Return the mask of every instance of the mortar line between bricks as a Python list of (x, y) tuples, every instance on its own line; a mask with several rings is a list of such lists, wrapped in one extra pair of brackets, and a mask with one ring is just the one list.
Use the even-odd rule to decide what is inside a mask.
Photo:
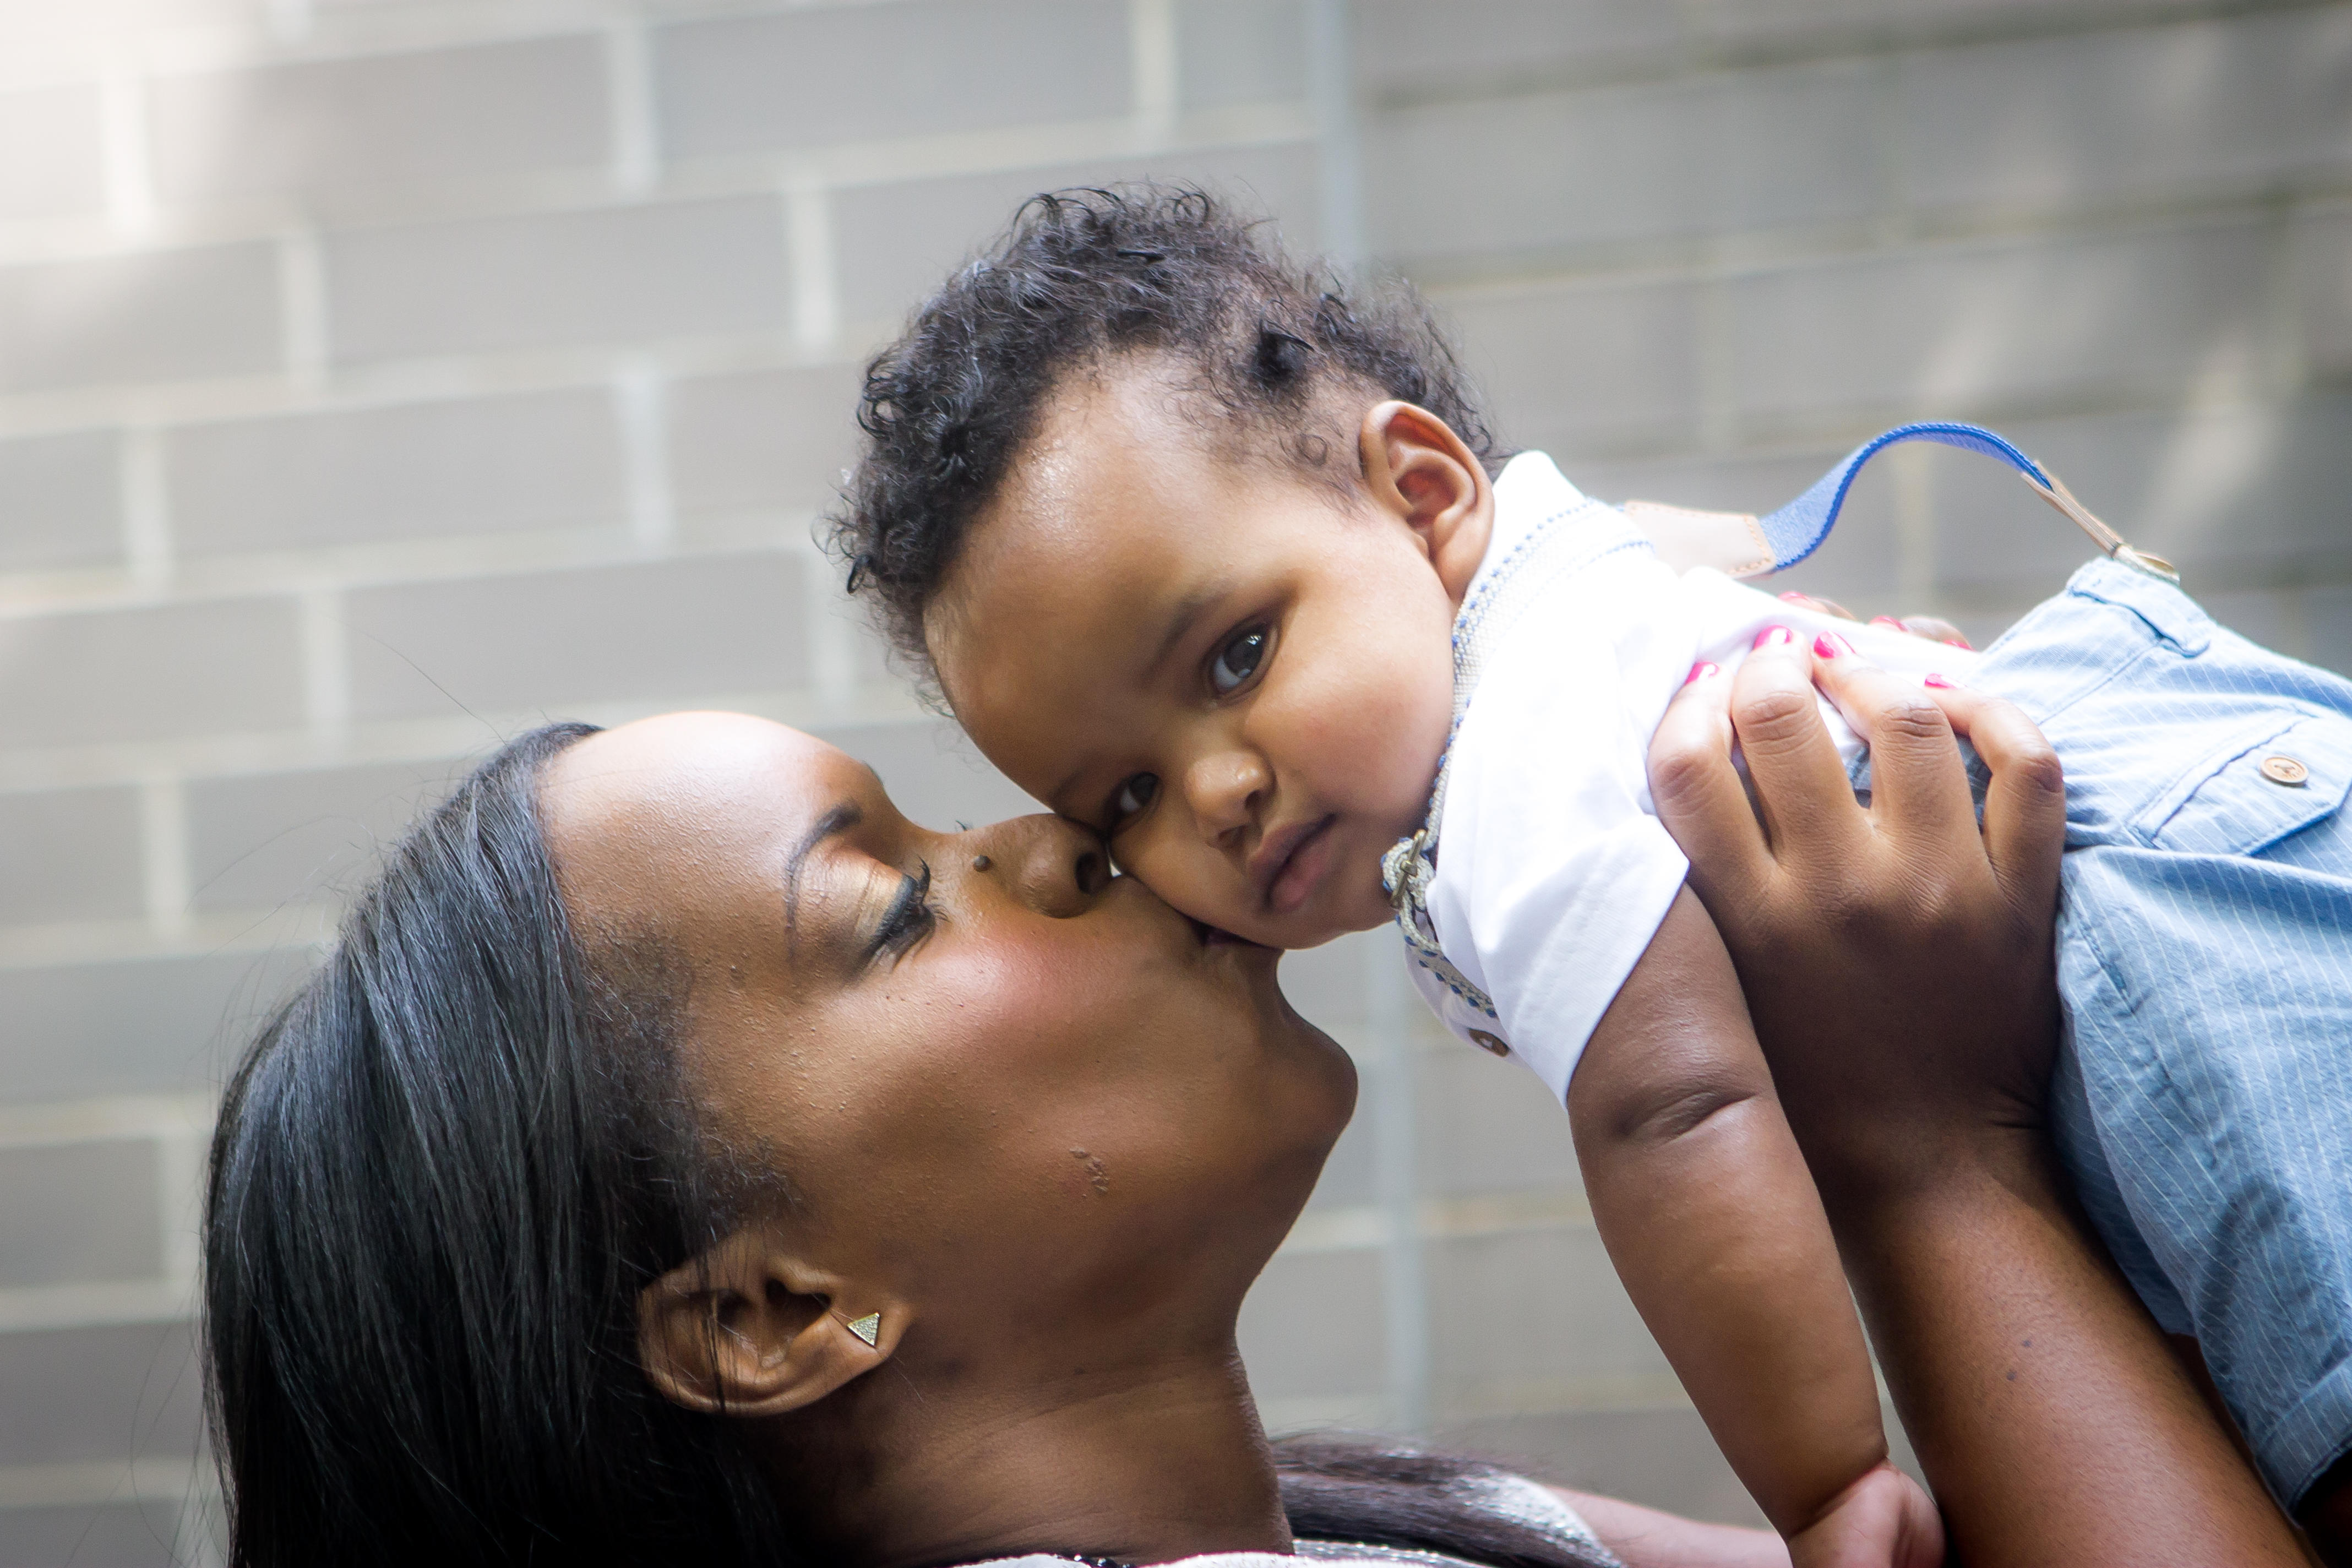
[(126, 587), (130, 595), (146, 600), (167, 587), (172, 576), (173, 552), (169, 514), (169, 494), (164, 477), (160, 432), (142, 423), (123, 430), (118, 453)]
[[(1889, 245), (1874, 218), (1790, 228), (1668, 237), (1558, 251), (1489, 251), (1472, 258), (1384, 258), (1400, 266), (1437, 302), (1545, 291), (1671, 286), (1707, 279), (1745, 279), (1842, 265), (1894, 266), (2003, 249), (2028, 250), (2075, 242), (2127, 241), (2165, 235), (2327, 222), (2352, 212), (2352, 168), (2289, 195), (2262, 184), (2188, 199), (2017, 214), (1978, 214), (1969, 221), (1917, 213), (1906, 239)], [(0, 435), (77, 428), (139, 416), (176, 424), (304, 409), (368, 406), (473, 390), (527, 390), (595, 379), (611, 359), (611, 344), (581, 344), (338, 363), (332, 385), (308, 389), (290, 384), (283, 371), (224, 378), (25, 390), (0, 395)], [(682, 335), (642, 341), (634, 347), (677, 374), (752, 368), (794, 368), (854, 362), (874, 339), (895, 331), (896, 321), (864, 322), (814, 353), (787, 332)]]
[[(312, 591), (514, 575), (646, 563), (648, 557), (635, 526), (625, 521), (604, 527), (389, 541), (293, 551), (232, 552), (171, 562), (168, 584), (158, 585), (137, 568), (96, 568), (58, 573), (0, 574), (0, 623), (61, 614), (102, 613), (163, 603), (187, 604), (264, 597)], [(770, 555), (793, 549), (817, 516), (810, 508), (745, 514), (730, 523), (724, 513), (698, 518), (697, 537), (674, 541), (660, 552), (664, 560), (687, 561)]]
[(838, 270), (831, 192), (819, 173), (805, 169), (788, 174), (782, 189), (793, 341), (803, 354), (814, 358), (827, 356), (834, 349), (840, 332)]
[(486, 755), (512, 734), (560, 717), (613, 725), (670, 711), (698, 708), (741, 711), (802, 728), (821, 729), (936, 721), (903, 685), (895, 681), (860, 686), (837, 708), (808, 689), (679, 690), (648, 700), (591, 700), (519, 710), (490, 710), (475, 719), (438, 717), (356, 721), (347, 733), (328, 742), (305, 729), (0, 750), (0, 794), (28, 793), (127, 783), (167, 772), (189, 783), (243, 774), (298, 772), (382, 763), (437, 762)]
[[(0, 574), (0, 621), (115, 611), (160, 604), (192, 604), (352, 588), (625, 565), (644, 559), (660, 497), (640, 496), (635, 526), (408, 540), (174, 559), (171, 548), (153, 431), (134, 430), (125, 447), (130, 565), (45, 573)], [(1966, 414), (1999, 424), (2150, 414), (2168, 416), (2286, 416), (2328, 388), (2221, 384), (2217, 395), (2200, 396), (2172, 376), (2107, 388), (2097, 395), (1945, 404), (1929, 412)], [(1800, 419), (1762, 416), (1727, 443), (1590, 442), (1557, 454), (1581, 463), (1643, 462), (1668, 466), (1732, 458), (1754, 460), (1819, 456), (1919, 410), (1908, 404), (1863, 405), (1810, 410)], [(667, 558), (698, 561), (802, 549), (817, 515), (811, 508), (697, 515), (695, 535), (662, 547)], [(331, 729), (336, 704), (321, 701), (317, 710)]]
[[(990, 128), (892, 140), (672, 161), (642, 195), (615, 189), (609, 158), (590, 164), (481, 181), (451, 181), (434, 187), (360, 186), (340, 193), (340, 205), (325, 229), (335, 234), (429, 227), (530, 216), (698, 203), (768, 195), (795, 171), (805, 171), (831, 188), (856, 188), (998, 174), (1112, 158), (1144, 159), (1301, 143), (1314, 139), (1313, 117), (1306, 105), (1286, 101), (1205, 110), (1181, 116), (1164, 140), (1144, 135), (1133, 116)], [(0, 226), (0, 267), (98, 258), (135, 251), (185, 249), (270, 240), (292, 223), (318, 220), (310, 202), (292, 196), (156, 206), (134, 232), (82, 218)]]
[(2186, 195), (2175, 193), (2110, 204), (1905, 210), (1903, 237), (1889, 241), (1877, 214), (1816, 224), (1652, 237), (1562, 247), (1497, 247), (1459, 256), (1386, 257), (1435, 299), (1457, 291), (1505, 292), (1539, 286), (1606, 287), (1761, 276), (1842, 264), (1873, 264), (2064, 243), (2143, 239), (2153, 236), (2254, 226), (2284, 220), (2290, 224), (2332, 220), (2352, 205), (2352, 167), (2330, 169), (2308, 184), (2288, 188), (2274, 182), (2256, 182)]
[(1523, 71), (1474, 72), (1423, 89), (1390, 89), (1370, 99), (1377, 112), (1394, 113), (1687, 81), (1697, 79), (1968, 50), (2008, 43), (2039, 43), (2329, 9), (2340, 0), (2209, 0), (2189, 4), (2155, 3), (2122, 10), (2112, 5), (2067, 5), (2045, 0), (2038, 6), (2010, 8), (1996, 17), (1937, 18), (1885, 25), (1832, 23), (1780, 37), (1739, 41), (1695, 38), (1635, 48), (1574, 65)]
[(297, 626), (304, 713), (309, 731), (322, 742), (332, 743), (348, 731), (352, 717), (349, 635), (345, 611), (345, 595), (338, 586), (314, 586), (297, 592)]
[(642, 16), (629, 16), (612, 21), (604, 31), (604, 47), (612, 148), (612, 183), (616, 193), (634, 197), (652, 191), (659, 182), (662, 163), (647, 23)]
[(321, 952), (332, 942), (336, 911), (327, 905), (303, 903), (266, 909), (207, 910), (183, 922), (173, 931), (162, 931), (147, 921), (118, 921), (0, 927), (0, 973), (110, 963), (245, 955), (257, 957), (305, 949)]
[(331, 315), (328, 274), (320, 237), (314, 226), (299, 223), (287, 226), (276, 237), (281, 346), (285, 377), (295, 395), (315, 396), (323, 388), (328, 375), (331, 349)]
[(191, 1320), (196, 1305), (194, 1291), (180, 1283), (156, 1279), (56, 1286), (0, 1288), (0, 1334), (72, 1327), (78, 1328), (167, 1323)]
[(163, 1131), (155, 1138), (156, 1200), (162, 1232), (161, 1267), (163, 1279), (195, 1293), (201, 1279), (201, 1231), (205, 1183), (206, 1139), (191, 1129), (178, 1128)]
[(1178, 35), (1173, 0), (1128, 0), (1130, 89), (1138, 138), (1148, 146), (1172, 140), (1181, 106)]
[[(1421, 90), (1388, 89), (1380, 104), (1413, 107), (1664, 79), (1680, 76), (1833, 61), (1893, 53), (1923, 53), (2325, 9), (2333, 0), (2151, 0), (2135, 6), (2055, 4), (2003, 9), (2000, 14), (1880, 25), (1841, 23), (1792, 27), (1744, 40), (1690, 37), (1675, 43), (1596, 53), (1578, 62), (1523, 71), (1470, 71)], [(157, 74), (182, 75), (454, 51), (581, 37), (612, 23), (610, 5), (542, 5), (520, 17), (487, 10), (360, 13), (320, 18), (308, 0), (265, 0), (263, 26), (202, 25), (135, 33)], [(657, 26), (668, 31), (703, 20), (787, 15), (812, 8), (806, 0), (746, 5), (740, 0), (668, 0)], [(0, 79), (0, 89), (41, 88), (87, 80), (86, 48), (66, 47), (45, 70), (37, 55)]]
[(180, 1134), (201, 1140), (209, 1134), (215, 1113), (216, 1096), (209, 1089), (173, 1095), (115, 1095), (43, 1104), (0, 1103), (0, 1149), (47, 1148), (96, 1142), (128, 1142)]
[[(334, 413), (599, 385), (610, 372), (613, 343), (467, 355), (446, 354), (339, 365), (331, 384), (313, 388), (293, 386), (281, 371), (206, 381), (102, 385), (0, 395), (0, 437), (81, 428), (131, 420), (173, 426), (315, 412)], [(654, 339), (631, 345), (632, 355), (677, 379), (829, 367), (858, 361), (863, 353), (846, 350), (813, 357), (790, 347), (782, 333)]]
[(33, 1466), (0, 1466), (0, 1511), (52, 1507), (85, 1508), (127, 1502), (182, 1502), (192, 1490), (204, 1491), (211, 1481), (210, 1465), (196, 1455), (173, 1458), (146, 1458), (126, 1462), (119, 1458)]
[(179, 778), (168, 775), (142, 780), (138, 786), (138, 811), (145, 923), (155, 938), (167, 942), (181, 936), (190, 926), (191, 885), (188, 814), (184, 790)]
[(635, 554), (647, 559), (673, 554), (676, 522), (667, 431), (668, 382), (657, 365), (642, 358), (625, 358), (611, 376), (609, 385), (619, 437), (623, 493), (625, 498), (628, 538)]
[(118, 241), (145, 238), (156, 224), (156, 214), (144, 81), (125, 50), (117, 50), (100, 76), (100, 104), (106, 218), (112, 235)]

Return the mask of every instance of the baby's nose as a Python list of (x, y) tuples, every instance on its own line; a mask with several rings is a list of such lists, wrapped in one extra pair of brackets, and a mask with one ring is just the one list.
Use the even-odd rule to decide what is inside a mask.
[(1250, 825), (1256, 816), (1261, 797), (1272, 781), (1263, 761), (1251, 752), (1227, 751), (1208, 754), (1197, 760), (1185, 773), (1187, 803), (1207, 835), (1219, 839)]

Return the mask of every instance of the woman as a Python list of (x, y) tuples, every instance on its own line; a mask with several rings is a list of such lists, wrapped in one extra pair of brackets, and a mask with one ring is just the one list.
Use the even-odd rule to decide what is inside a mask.
[[(1240, 1300), (1300, 1208), (1353, 1103), (1352, 1069), (1279, 995), (1272, 955), (1188, 922), (1110, 870), (1090, 837), (1048, 817), (940, 836), (900, 819), (869, 771), (803, 735), (730, 715), (676, 715), (605, 732), (553, 727), (509, 746), (404, 845), (347, 924), (338, 953), (257, 1043), (232, 1084), (216, 1136), (207, 1226), (207, 1334), (237, 1563), (467, 1562), (946, 1564), (1044, 1552), (1141, 1563), (1213, 1552), (1288, 1554), (1299, 1535), (1443, 1547), (1488, 1564), (1609, 1562), (1570, 1519), (1475, 1466), (1306, 1454), (1279, 1482), (1232, 1345)], [(1948, 735), (1887, 692), (1849, 693), (1864, 723), (1881, 720), (1878, 828), (1894, 854), (1856, 852), (1851, 795), (1819, 787), (1823, 734), (1764, 695), (1740, 731), (1783, 864), (1765, 853), (1725, 761), (1724, 718), (1687, 708), (1660, 736), (1660, 805), (1699, 849), (1702, 880), (1748, 976), (1904, 1410), (1963, 1549), (1991, 1562), (2296, 1561), (2276, 1517), (2054, 1196), (2030, 1117), (2050, 1013), (2024, 984), (2048, 940), (2049, 814), (1995, 808), (1992, 860), (1977, 839)], [(1770, 1541), (1580, 1499), (1604, 1540), (1635, 1563), (1769, 1561)], [(1832, 916), (1898, 906), (1932, 882), (1941, 917), (1879, 921), (1858, 969), (1789, 889), (1845, 878)], [(2035, 800), (2033, 744), (1998, 711), (1968, 713), (2003, 799)], [(1905, 1074), (1858, 1071), (1871, 1030), (1913, 1041)], [(1963, 1008), (1914, 1016), (1922, 953)], [(2096, 1467), (2097, 1489), (2056, 1485), (2064, 1466)]]

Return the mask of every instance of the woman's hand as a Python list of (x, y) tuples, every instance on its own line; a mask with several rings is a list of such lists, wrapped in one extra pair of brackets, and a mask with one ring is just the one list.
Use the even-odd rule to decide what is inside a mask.
[[(2002, 1567), (2231, 1563), (2289, 1568), (2305, 1561), (2287, 1526), (2129, 1289), (2083, 1226), (2040, 1124), (2057, 1025), (2052, 945), (2063, 821), (2063, 781), (2051, 748), (2012, 707), (1956, 688), (1912, 688), (1825, 637), (1811, 658), (1801, 646), (1759, 651), (1732, 678), (1705, 677), (1685, 687), (1657, 731), (1651, 756), (1652, 794), (1737, 964), (1787, 1114), (1810, 1160), (1893, 1397), (1941, 1507), (1958, 1560)], [(1873, 747), (1873, 801), (1857, 805), (1811, 694), (1815, 678)], [(1968, 734), (1993, 773), (1980, 832), (1952, 732)], [(1756, 791), (1753, 809), (1729, 759), (1736, 737)]]
[[(1921, 687), (1867, 664), (1836, 637), (1757, 651), (1736, 675), (1694, 679), (1671, 707), (1652, 744), (1652, 789), (1659, 814), (1692, 858), (1691, 880), (1728, 944), (1790, 1120), (1829, 1200), (1888, 1194), (1945, 1163), (1952, 1140), (2038, 1125), (2058, 1025), (2053, 934), (2065, 803), (2059, 760), (2038, 731), (2011, 704), (1956, 687)], [(1873, 802), (1858, 805), (1813, 699), (1815, 679), (1873, 748)], [(1980, 835), (1954, 731), (1969, 736), (1992, 773)], [(1735, 732), (1756, 791), (1755, 807), (1729, 759)]]

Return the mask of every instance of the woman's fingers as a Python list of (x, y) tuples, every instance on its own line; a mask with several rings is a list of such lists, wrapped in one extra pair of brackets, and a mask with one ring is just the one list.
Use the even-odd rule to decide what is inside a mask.
[(1985, 799), (1983, 837), (1996, 878), (2013, 906), (2040, 920), (2054, 901), (2064, 842), (2066, 810), (2063, 767), (2057, 753), (2036, 726), (2012, 703), (1931, 678), (1925, 693), (1940, 708), (1956, 731), (1969, 739), (1991, 774)]
[(1769, 844), (1777, 858), (1793, 847), (1821, 859), (1868, 838), (1870, 826), (1856, 805), (1834, 740), (1822, 718), (1813, 689), (1813, 660), (1810, 649), (1785, 626), (1768, 627), (1734, 677), (1730, 718), (1745, 759)]
[(1730, 757), (1733, 736), (1729, 710), (1732, 684), (1711, 662), (1696, 666), (1654, 731), (1649, 754), (1649, 781), (1656, 813), (1689, 858), (1694, 884), (1706, 899), (1742, 905), (1771, 868), (1762, 832)]
[(1940, 835), (1974, 829), (1974, 812), (1967, 778), (1943, 710), (1919, 684), (1892, 675), (1860, 657), (1844, 639), (1831, 632), (1819, 638), (1813, 647), (1815, 679), (1849, 723), (1871, 747), (1873, 815), (1880, 824), (1902, 832)]
[(1823, 597), (1792, 590), (1781, 593), (1777, 595), (1782, 602), (1844, 620), (1857, 621), (1861, 618), (1838, 602)]
[(1872, 617), (1871, 625), (1905, 632), (1927, 639), (1969, 649), (1973, 647), (1955, 625), (1937, 616), (1914, 616), (1901, 618), (1886, 616)]

